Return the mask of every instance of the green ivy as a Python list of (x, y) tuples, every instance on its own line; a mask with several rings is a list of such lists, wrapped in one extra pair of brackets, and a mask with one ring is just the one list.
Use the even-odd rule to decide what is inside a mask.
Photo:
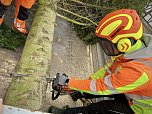
[(13, 30), (10, 28), (4, 23), (0, 26), (0, 47), (7, 48), (7, 49), (16, 50), (17, 47), (23, 45), (24, 45), (25, 41), (26, 41), (25, 37), (22, 36), (21, 33), (18, 32)]

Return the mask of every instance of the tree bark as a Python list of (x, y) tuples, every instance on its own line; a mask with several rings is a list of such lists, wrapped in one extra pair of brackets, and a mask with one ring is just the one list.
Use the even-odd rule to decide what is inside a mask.
[(43, 109), (43, 107), (45, 100), (46, 84), (46, 80), (45, 78), (48, 74), (51, 60), (52, 48), (54, 29), (55, 22), (56, 16), (57, 0), (39, 0), (38, 3), (39, 5), (36, 11), (31, 28), (31, 29), (28, 35), (24, 48), (19, 62), (16, 68), (16, 73), (19, 74), (32, 74), (29, 76), (17, 77), (13, 77), (13, 79), (7, 92), (4, 101), (5, 104), (17, 107), (19, 107), (32, 110), (32, 111), (39, 110)]

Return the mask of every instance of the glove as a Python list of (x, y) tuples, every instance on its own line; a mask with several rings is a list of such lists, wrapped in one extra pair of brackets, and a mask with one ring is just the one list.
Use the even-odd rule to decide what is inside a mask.
[(68, 84), (68, 80), (69, 82), (68, 76), (66, 74), (62, 74), (58, 73), (56, 75), (56, 80), (58, 85), (65, 86), (69, 85)]

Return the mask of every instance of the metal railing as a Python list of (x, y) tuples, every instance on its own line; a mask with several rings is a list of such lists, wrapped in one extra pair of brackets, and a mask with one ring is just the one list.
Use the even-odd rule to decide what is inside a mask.
[(152, 28), (152, 2), (146, 6), (145, 7), (144, 11), (145, 13), (144, 17), (143, 17), (147, 24)]

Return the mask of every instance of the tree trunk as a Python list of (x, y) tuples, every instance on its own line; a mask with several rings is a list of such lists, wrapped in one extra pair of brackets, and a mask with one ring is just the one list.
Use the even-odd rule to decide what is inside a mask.
[(56, 12), (57, 2), (59, 0), (40, 0), (38, 1), (39, 5), (35, 14), (35, 18), (33, 20), (32, 26), (27, 38), (22, 55), (18, 64), (16, 68), (16, 73), (19, 74), (33, 74), (29, 76), (17, 77), (13, 77), (13, 80), (7, 92), (4, 103), (8, 105), (29, 109), (34, 111), (37, 110), (41, 110), (45, 101), (46, 83), (46, 79), (44, 78), (48, 75), (49, 71), (52, 49), (53, 35), (56, 16)]

